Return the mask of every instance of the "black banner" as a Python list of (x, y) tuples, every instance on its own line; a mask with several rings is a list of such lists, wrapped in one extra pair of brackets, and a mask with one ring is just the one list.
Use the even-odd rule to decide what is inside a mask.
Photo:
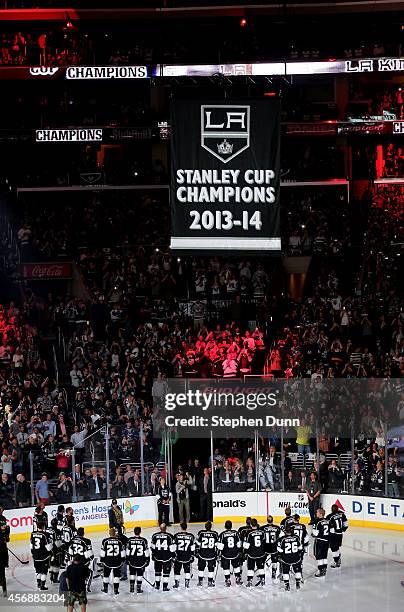
[(279, 146), (280, 106), (278, 100), (249, 100), (241, 102), (206, 102), (183, 100), (173, 102), (171, 113), (172, 138), (171, 207), (172, 231), (171, 248), (175, 250), (188, 251), (226, 252), (239, 250), (251, 252), (266, 251), (271, 254), (279, 254), (281, 250), (279, 196)]

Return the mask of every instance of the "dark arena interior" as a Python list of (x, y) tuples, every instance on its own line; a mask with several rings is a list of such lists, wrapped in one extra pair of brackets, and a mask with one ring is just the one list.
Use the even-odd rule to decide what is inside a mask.
[(106, 608), (169, 612), (189, 610), (330, 612), (399, 612), (404, 602), (404, 357), (403, 270), (404, 251), (404, 2), (400, 0), (275, 1), (209, 0), (0, 0), (0, 607), (102, 611)]

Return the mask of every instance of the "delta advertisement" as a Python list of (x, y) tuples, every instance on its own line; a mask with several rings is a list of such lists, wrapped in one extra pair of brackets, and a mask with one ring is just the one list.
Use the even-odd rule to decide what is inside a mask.
[[(309, 512), (307, 496), (303, 493), (264, 492), (213, 493), (213, 511), (214, 521), (219, 523), (229, 518), (238, 522), (244, 522), (246, 516), (251, 516), (263, 521), (268, 514), (273, 516), (276, 520), (285, 515), (285, 508), (290, 507), (293, 514), (298, 513), (306, 523), (309, 519)], [(326, 494), (321, 497), (321, 503), (328, 514), (331, 510), (331, 506), (335, 504), (345, 513), (351, 525), (398, 530), (404, 530), (404, 499), (356, 496), (341, 494)]]
[(404, 499), (375, 497), (355, 496), (349, 495), (327, 494), (322, 496), (322, 504), (326, 511), (330, 511), (332, 504), (336, 504), (346, 515), (355, 525), (378, 527), (388, 529), (393, 529), (404, 530)]
[[(157, 504), (156, 497), (152, 496), (148, 497), (143, 497), (119, 498), (117, 502), (123, 513), (125, 524), (127, 526), (154, 526), (158, 524), (157, 517)], [(108, 527), (108, 511), (110, 507), (110, 500), (93, 501), (74, 503), (70, 504), (74, 511), (75, 522), (77, 527), (81, 526), (90, 531), (97, 531)], [(10, 527), (11, 533), (11, 539), (23, 539), (31, 534), (35, 507), (23, 508), (5, 510), (4, 513)], [(46, 506), (46, 511), (50, 520), (56, 516), (57, 504)]]

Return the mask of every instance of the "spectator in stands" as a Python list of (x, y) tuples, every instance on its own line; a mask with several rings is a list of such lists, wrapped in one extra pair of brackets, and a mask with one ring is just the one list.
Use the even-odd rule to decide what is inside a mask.
[(50, 493), (49, 489), (48, 474), (43, 472), (41, 478), (36, 484), (35, 491), (36, 497), (38, 504), (42, 504), (46, 505), (49, 504)]
[(57, 498), (58, 503), (65, 503), (71, 501), (72, 497), (72, 491), (73, 493), (71, 478), (66, 476), (64, 472), (59, 473), (59, 481), (56, 488), (55, 494), (56, 500)]
[(16, 482), (15, 495), (16, 503), (18, 507), (28, 507), (31, 503), (31, 492), (29, 484), (26, 480), (24, 474), (18, 474), (16, 478)]
[(202, 521), (211, 520), (212, 516), (212, 486), (211, 475), (208, 468), (204, 468), (203, 473), (201, 480), (200, 497), (200, 520)]
[(106, 493), (106, 484), (103, 478), (99, 475), (96, 467), (91, 467), (91, 476), (87, 479), (88, 485), (88, 490), (89, 498), (94, 500), (98, 500), (103, 498)]

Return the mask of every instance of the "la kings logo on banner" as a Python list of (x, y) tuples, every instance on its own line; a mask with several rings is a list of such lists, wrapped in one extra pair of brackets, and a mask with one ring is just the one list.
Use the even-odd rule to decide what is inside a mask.
[(250, 147), (250, 105), (201, 105), (201, 146), (214, 156), (224, 163), (227, 163), (244, 151)]

